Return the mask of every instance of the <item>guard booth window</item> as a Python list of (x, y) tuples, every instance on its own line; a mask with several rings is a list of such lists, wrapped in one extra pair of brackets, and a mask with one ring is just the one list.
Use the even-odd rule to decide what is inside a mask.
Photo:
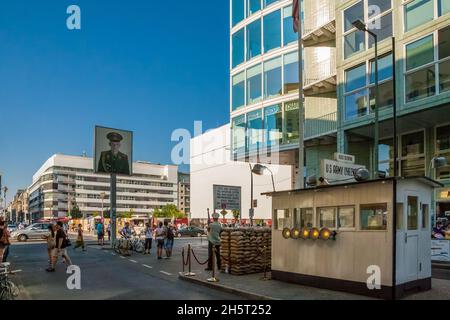
[(365, 205), (360, 205), (360, 214), (361, 230), (387, 230), (387, 204), (369, 204)]
[(284, 228), (288, 228), (291, 229), (292, 227), (292, 220), (290, 214), (289, 209), (276, 209), (274, 213), (275, 230), (280, 230), (281, 232)]
[(312, 228), (314, 223), (314, 213), (313, 208), (295, 208), (294, 211), (294, 227), (299, 229), (307, 227), (308, 228)]
[(407, 224), (408, 230), (417, 230), (418, 228), (418, 198), (414, 196), (408, 196), (407, 203), (408, 207), (407, 208)]

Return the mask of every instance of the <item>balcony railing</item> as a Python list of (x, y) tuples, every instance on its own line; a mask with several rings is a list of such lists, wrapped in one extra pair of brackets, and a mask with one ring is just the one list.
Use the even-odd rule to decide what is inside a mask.
[(318, 0), (311, 3), (316, 3), (310, 9), (305, 11), (304, 26), (304, 30), (303, 34), (308, 34), (334, 20), (335, 18), (335, 0)]
[(305, 119), (305, 139), (309, 139), (332, 133), (337, 131), (337, 112), (333, 112), (317, 118), (309, 119)]
[(324, 60), (311, 64), (306, 67), (305, 73), (304, 86), (306, 87), (312, 84), (328, 78), (336, 74), (336, 59), (331, 58)]

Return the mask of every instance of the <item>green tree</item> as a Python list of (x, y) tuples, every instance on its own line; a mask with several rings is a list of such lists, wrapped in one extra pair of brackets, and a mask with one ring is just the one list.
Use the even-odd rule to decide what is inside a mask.
[(232, 210), (232, 214), (235, 220), (238, 220), (240, 216), (240, 211), (235, 209), (236, 210)]
[(122, 218), (132, 218), (133, 213), (131, 212), (133, 211), (125, 211), (127, 212), (119, 213), (118, 216), (120, 216)]
[[(78, 219), (82, 218), (82, 214), (80, 210), (79, 211), (79, 207), (75, 204), (74, 204), (70, 211), (70, 216), (74, 219)], [(68, 214), (69, 216), (69, 213)]]
[(156, 218), (181, 218), (185, 217), (185, 213), (180, 212), (176, 206), (172, 204), (167, 204), (161, 209), (156, 209), (154, 212), (153, 216)]

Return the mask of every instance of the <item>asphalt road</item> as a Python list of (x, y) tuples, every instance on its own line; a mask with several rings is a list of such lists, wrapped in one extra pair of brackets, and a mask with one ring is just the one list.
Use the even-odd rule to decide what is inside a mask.
[(68, 290), (66, 283), (70, 274), (66, 274), (66, 266), (60, 260), (57, 265), (56, 272), (50, 273), (46, 272), (48, 258), (45, 243), (41, 242), (12, 243), (9, 261), (14, 269), (23, 269), (21, 273), (12, 276), (13, 281), (18, 284), (22, 291), (21, 298), (48, 300), (59, 299), (67, 300), (86, 299), (128, 299), (137, 300), (141, 299), (188, 300), (192, 299), (207, 300), (218, 300), (243, 299), (237, 296), (178, 280), (178, 272), (182, 270), (181, 255), (181, 247), (191, 243), (200, 260), (207, 260), (207, 240), (193, 239), (176, 239), (172, 259), (157, 260), (154, 246), (150, 255), (145, 255), (134, 253), (129, 257), (123, 257), (110, 250), (102, 249), (92, 242), (84, 253), (80, 250), (74, 251), (70, 246), (69, 253), (74, 265), (79, 266), (81, 271), (81, 290)]

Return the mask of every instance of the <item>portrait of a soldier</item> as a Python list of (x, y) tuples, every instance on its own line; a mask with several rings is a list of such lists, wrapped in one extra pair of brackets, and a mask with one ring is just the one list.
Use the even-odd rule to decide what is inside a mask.
[(98, 172), (103, 173), (113, 173), (126, 175), (130, 174), (129, 160), (127, 155), (119, 151), (121, 146), (121, 142), (123, 139), (122, 135), (116, 132), (111, 132), (107, 134), (107, 138), (109, 141), (110, 150), (101, 152), (101, 155), (98, 164)]

